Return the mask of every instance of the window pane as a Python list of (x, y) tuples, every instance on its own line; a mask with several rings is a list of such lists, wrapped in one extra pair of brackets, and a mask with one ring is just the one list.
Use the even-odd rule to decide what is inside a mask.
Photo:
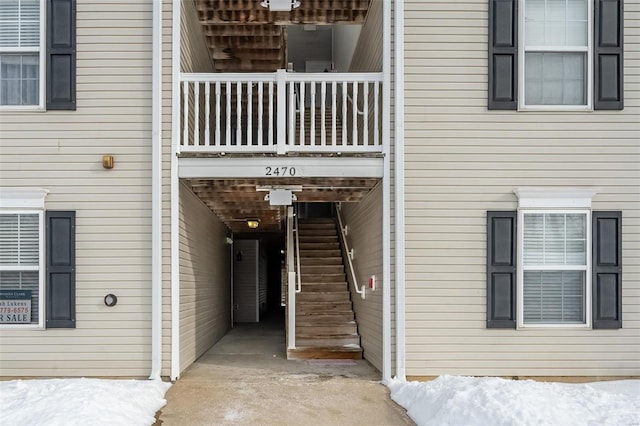
[(586, 265), (587, 250), (586, 245), (586, 214), (582, 213), (567, 214), (563, 213), (525, 213), (523, 222), (523, 261), (525, 266), (546, 265)]
[(525, 4), (525, 41), (527, 46), (537, 46), (544, 45), (545, 10), (545, 4), (544, 0), (527, 0)]
[(2, 0), (0, 3), (0, 47), (38, 47), (40, 43), (40, 5), (38, 0)]
[(31, 323), (38, 323), (39, 319), (39, 271), (0, 271), (0, 290), (31, 290)]
[(530, 105), (586, 105), (586, 53), (550, 53), (528, 52), (525, 56), (525, 104)]
[(585, 320), (585, 271), (524, 271), (523, 291), (524, 303), (524, 324), (561, 324), (566, 323), (583, 324)]
[(0, 265), (7, 266), (39, 266), (39, 216), (36, 214), (2, 214), (0, 217)]
[(534, 46), (587, 46), (588, 26), (588, 0), (525, 0), (524, 24), (525, 32), (525, 46), (529, 47)]
[(38, 105), (39, 101), (40, 74), (38, 54), (0, 54), (0, 105)]

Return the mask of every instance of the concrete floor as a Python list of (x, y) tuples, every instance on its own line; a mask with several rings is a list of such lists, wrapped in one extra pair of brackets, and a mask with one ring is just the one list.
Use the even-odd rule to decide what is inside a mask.
[(170, 426), (177, 425), (343, 425), (349, 424), (382, 425), (410, 425), (414, 424), (402, 408), (390, 400), (388, 388), (379, 383), (380, 373), (367, 362), (346, 360), (338, 361), (311, 360), (307, 361), (286, 361), (285, 337), (281, 318), (273, 318), (258, 324), (238, 325), (188, 369), (166, 394), (167, 405), (158, 413), (156, 425)]

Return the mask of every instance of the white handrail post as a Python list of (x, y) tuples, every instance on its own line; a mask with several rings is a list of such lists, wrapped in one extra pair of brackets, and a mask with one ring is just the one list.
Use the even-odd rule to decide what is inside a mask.
[(276, 73), (277, 93), (277, 106), (276, 110), (277, 118), (277, 155), (283, 155), (286, 153), (286, 118), (287, 114), (286, 99), (286, 70), (282, 69), (278, 69)]
[(296, 345), (295, 338), (295, 324), (296, 304), (295, 272), (293, 272), (294, 265), (293, 228), (293, 219), (294, 215), (292, 206), (287, 207), (287, 247), (286, 251), (287, 255), (287, 269), (288, 285), (287, 290), (288, 294), (287, 303), (288, 316), (287, 339), (287, 349), (295, 349)]

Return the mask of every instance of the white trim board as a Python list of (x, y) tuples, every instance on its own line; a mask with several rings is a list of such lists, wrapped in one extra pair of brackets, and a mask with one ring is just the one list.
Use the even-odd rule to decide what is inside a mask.
[[(178, 158), (178, 177), (183, 178), (209, 178), (213, 177), (226, 178), (257, 178), (308, 177), (361, 177), (381, 178), (383, 174), (383, 158), (341, 157), (322, 158), (316, 157), (253, 157), (244, 158), (238, 157), (219, 157), (215, 158)], [(273, 171), (276, 167), (281, 169), (287, 168), (285, 174), (274, 175)], [(290, 173), (293, 168), (294, 172)], [(270, 172), (267, 168), (271, 168)]]

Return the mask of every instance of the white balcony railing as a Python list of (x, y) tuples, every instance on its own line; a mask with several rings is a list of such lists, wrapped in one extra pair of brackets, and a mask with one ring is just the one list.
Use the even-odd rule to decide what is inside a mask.
[(284, 70), (279, 70), (275, 73), (193, 74), (181, 74), (181, 112), (179, 152), (217, 153), (222, 152), (266, 153), (309, 152), (382, 152), (381, 131), (381, 73), (288, 73)]

